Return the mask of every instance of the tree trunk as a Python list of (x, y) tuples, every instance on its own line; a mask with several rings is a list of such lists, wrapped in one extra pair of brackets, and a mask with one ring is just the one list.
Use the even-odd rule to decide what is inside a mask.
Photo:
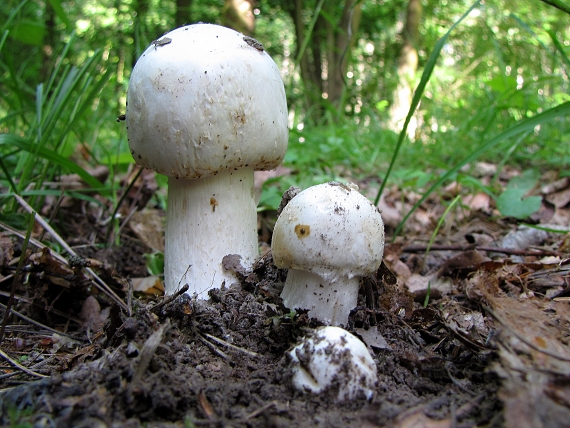
[(225, 0), (222, 20), (224, 25), (249, 36), (253, 35), (255, 28), (255, 17), (253, 12), (254, 0)]
[[(422, 5), (420, 0), (409, 0), (406, 17), (406, 23), (402, 34), (403, 40), (403, 44), (398, 61), (398, 84), (393, 96), (393, 102), (390, 108), (390, 118), (388, 124), (389, 128), (395, 132), (400, 132), (410, 107), (413, 95), (413, 87), (415, 75), (418, 65), (418, 57), (417, 48), (420, 36), (419, 29), (419, 25), (422, 13)], [(416, 121), (412, 120), (409, 125), (407, 132), (409, 137), (414, 138), (416, 127)]]
[[(303, 91), (306, 107), (306, 112), (317, 119), (321, 117), (322, 109), (321, 99), (323, 91), (322, 68), (322, 61), (321, 57), (319, 29), (321, 17), (320, 16), (316, 23), (307, 46), (299, 60), (300, 75), (304, 86)], [(295, 57), (298, 58), (306, 37), (305, 30), (305, 23), (303, 19), (303, 9), (305, 5), (303, 0), (296, 0), (285, 5), (293, 21), (295, 30), (296, 40), (296, 53)]]
[(190, 11), (193, 0), (176, 0), (175, 24), (176, 28), (186, 25), (191, 22), (191, 13)]
[(329, 101), (338, 109), (343, 109), (342, 97), (343, 89), (346, 84), (347, 65), (349, 60), (352, 48), (355, 42), (361, 15), (361, 2), (356, 0), (347, 0), (344, 8), (340, 23), (336, 28), (331, 28), (333, 33), (329, 39), (328, 54), (328, 70), (327, 89)]

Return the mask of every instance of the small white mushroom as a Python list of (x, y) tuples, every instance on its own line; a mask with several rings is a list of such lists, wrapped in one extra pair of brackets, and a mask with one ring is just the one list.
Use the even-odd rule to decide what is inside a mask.
[(295, 388), (305, 392), (319, 393), (329, 387), (338, 388), (337, 398), (339, 402), (356, 399), (362, 397), (370, 400), (373, 396), (378, 379), (376, 366), (366, 346), (356, 337), (339, 327), (328, 326), (318, 328), (310, 333), (290, 352), (293, 375), (292, 381)]
[(126, 118), (129, 143), (133, 157), (138, 164), (168, 176), (168, 199), (165, 250), (165, 286), (167, 294), (171, 294), (185, 284), (189, 284), (189, 294), (197, 293), (201, 298), (209, 288), (219, 288), (224, 282), (228, 285), (236, 280), (234, 273), (223, 269), (222, 258), (229, 254), (240, 254), (244, 268), (250, 266), (258, 255), (256, 204), (254, 198), (254, 170), (270, 170), (280, 165), (286, 151), (288, 138), (287, 107), (283, 83), (278, 68), (259, 42), (231, 29), (211, 24), (195, 24), (174, 30), (153, 43), (143, 54), (134, 67), (129, 84)]
[(334, 182), (330, 182), (308, 188), (293, 198), (283, 210), (275, 224), (272, 241), (272, 253), (276, 267), (289, 269), (285, 285), (281, 295), (285, 306), (291, 309), (307, 309), (309, 316), (314, 317), (326, 324), (336, 325), (347, 324), (349, 313), (357, 304), (360, 277), (373, 275), (378, 269), (382, 260), (384, 245), (384, 228), (381, 216), (376, 207), (353, 187)]

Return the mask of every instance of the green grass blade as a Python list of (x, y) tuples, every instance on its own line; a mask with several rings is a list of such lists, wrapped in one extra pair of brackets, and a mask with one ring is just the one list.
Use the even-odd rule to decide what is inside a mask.
[(8, 182), (13, 191), (17, 193), (18, 189), (14, 181), (10, 172), (6, 166), (4, 162), (2, 157), (0, 157), (0, 169), (4, 172), (6, 179)]
[(393, 237), (393, 239), (398, 236), (410, 216), (428, 197), (433, 191), (437, 189), (454, 174), (460, 170), (465, 165), (475, 160), (483, 154), (493, 148), (499, 143), (520, 133), (531, 131), (537, 126), (552, 120), (559, 116), (570, 115), (570, 100), (533, 117), (519, 121), (518, 123), (492, 139), (466, 157), (455, 166), (442, 175), (423, 195), (420, 199), (411, 209), (397, 227)]
[(14, 8), (12, 9), (8, 18), (4, 23), (2, 26), (2, 31), (7, 30), (8, 28), (11, 24), (13, 20), (17, 17), (19, 13), (28, 1), (29, 0), (24, 0)]
[(10, 31), (6, 30), (5, 31), (4, 30), (0, 39), (0, 51), (2, 50), (5, 43), (7, 39), (9, 32)]
[(76, 173), (86, 183), (92, 187), (104, 188), (102, 183), (78, 165), (55, 152), (44, 147), (40, 147), (14, 134), (0, 134), (0, 145), (14, 146), (30, 153), (33, 151), (40, 157), (72, 173)]
[(67, 14), (62, 6), (61, 1), (59, 0), (48, 0), (54, 11), (58, 17), (65, 25), (68, 28), (72, 26), (71, 22)]
[(73, 130), (78, 121), (92, 104), (95, 99), (100, 93), (110, 78), (110, 72), (106, 72), (95, 85), (93, 84), (91, 78), (84, 86), (83, 91), (88, 90), (88, 92), (84, 92), (82, 97), (77, 104), (73, 114), (63, 131), (61, 135), (65, 136)]
[(570, 68), (570, 60), (568, 57), (564, 48), (558, 39), (554, 31), (552, 30), (548, 30), (548, 33), (551, 38), (552, 42), (554, 46), (561, 56), (562, 59), (566, 67)]
[(70, 33), (69, 41), (65, 45), (62, 52), (59, 56), (59, 60), (55, 64), (54, 68), (50, 74), (50, 78), (46, 86), (46, 93), (52, 93), (52, 87), (56, 79), (66, 73), (62, 73), (60, 70), (66, 61), (65, 60), (68, 54), (75, 39), (75, 31)]
[(552, 6), (568, 14), (570, 14), (570, 6), (564, 2), (560, 0), (542, 0), (543, 2)]
[(375, 199), (374, 204), (377, 205), (380, 199), (398, 156), (400, 149), (407, 134), (407, 129), (411, 119), (421, 100), (427, 84), (436, 65), (437, 60), (443, 47), (452, 31), (480, 4), (481, 0), (478, 0), (465, 12), (437, 42), (426, 64), (419, 84), (414, 93), (411, 105), (404, 123), (403, 129), (401, 131), (386, 174)]
[(13, 198), (15, 194), (19, 194), (19, 196), (26, 197), (43, 196), (41, 197), (49, 196), (53, 196), (57, 197), (62, 196), (67, 196), (74, 199), (83, 200), (106, 209), (107, 208), (104, 202), (94, 197), (85, 194), (84, 192), (90, 191), (99, 195), (103, 194), (109, 190), (109, 188), (95, 188), (97, 189), (76, 190), (72, 191), (66, 190), (48, 190), (44, 189), (40, 190), (35, 190), (23, 191), (19, 193), (14, 192), (2, 193), (0, 195), (0, 200), (2, 199)]

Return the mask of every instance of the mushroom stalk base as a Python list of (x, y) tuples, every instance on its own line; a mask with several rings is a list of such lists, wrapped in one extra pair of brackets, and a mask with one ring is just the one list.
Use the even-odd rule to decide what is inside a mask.
[(360, 277), (349, 278), (345, 276), (341, 276), (334, 282), (327, 281), (317, 274), (305, 271), (290, 269), (281, 295), (285, 307), (292, 309), (309, 309), (308, 316), (317, 318), (326, 324), (336, 326), (347, 325), (349, 312), (357, 306), (359, 283)]
[(199, 298), (207, 298), (208, 289), (229, 286), (238, 280), (233, 272), (223, 269), (222, 260), (225, 255), (237, 254), (242, 257), (241, 263), (243, 267), (250, 268), (258, 254), (256, 205), (254, 199), (253, 169), (223, 171), (214, 176), (191, 180), (169, 178), (165, 250), (165, 284), (166, 294), (173, 294), (185, 284), (189, 285), (188, 295), (197, 294)]

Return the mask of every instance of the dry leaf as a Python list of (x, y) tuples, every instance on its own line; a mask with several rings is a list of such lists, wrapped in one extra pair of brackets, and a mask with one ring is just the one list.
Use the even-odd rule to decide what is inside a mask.
[(129, 225), (131, 229), (140, 240), (148, 247), (155, 251), (164, 252), (164, 241), (165, 219), (163, 211), (155, 209), (143, 209), (145, 210), (135, 212), (129, 221)]
[(141, 292), (150, 295), (163, 295), (165, 291), (164, 286), (159, 276), (148, 276), (150, 277), (136, 278), (132, 278), (133, 290), (137, 292)]

